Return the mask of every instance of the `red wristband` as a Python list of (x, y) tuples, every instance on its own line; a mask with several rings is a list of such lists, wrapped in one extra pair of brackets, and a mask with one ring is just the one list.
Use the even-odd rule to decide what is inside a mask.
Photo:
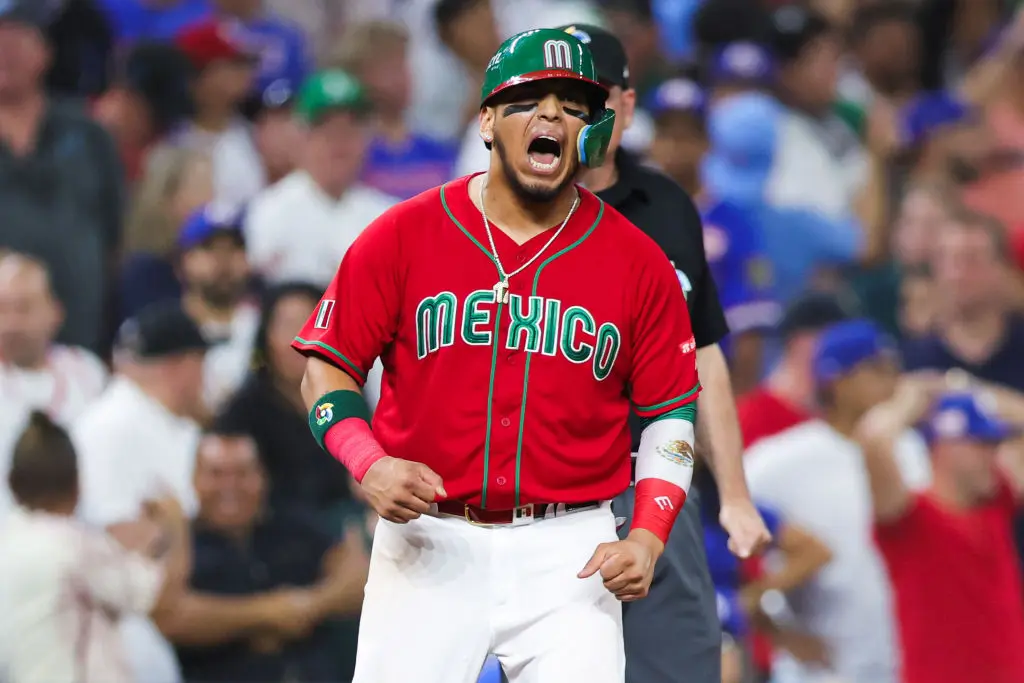
[(360, 482), (369, 468), (386, 454), (374, 437), (368, 423), (362, 419), (353, 417), (342, 420), (331, 427), (324, 436), (324, 447), (331, 455), (345, 466), (356, 480)]
[(633, 519), (631, 529), (641, 528), (651, 532), (666, 544), (675, 521), (687, 498), (687, 492), (677, 485), (661, 479), (653, 478), (645, 478), (636, 482)]

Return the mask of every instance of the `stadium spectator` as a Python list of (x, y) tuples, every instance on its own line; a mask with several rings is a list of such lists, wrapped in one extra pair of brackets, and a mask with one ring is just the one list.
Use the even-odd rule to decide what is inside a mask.
[(352, 25), (343, 37), (332, 59), (332, 65), (351, 73), (364, 87), (373, 112), (374, 135), (368, 146), (362, 179), (365, 184), (385, 194), (404, 200), (451, 180), (457, 150), (453, 145), (436, 141), (410, 130), (407, 121), (411, 92), (411, 78), (407, 52), (408, 34), (401, 25), (384, 22)]
[(363, 87), (345, 71), (327, 70), (312, 76), (303, 86), (296, 100), (295, 113), (305, 125), (301, 168), (257, 196), (248, 210), (245, 229), (248, 258), (255, 272), (270, 284), (293, 280), (309, 281), (324, 287), (330, 282), (344, 253), (364, 228), (397, 201), (361, 184), (358, 180), (369, 138), (368, 102)]
[(0, 381), (0, 404), (3, 410), (15, 410), (20, 406), (43, 412), (56, 423), (66, 427), (102, 392), (107, 381), (107, 369), (96, 355), (84, 348), (53, 343), (64, 317), (64, 311), (53, 293), (49, 275), (44, 264), (33, 258), (15, 254), (0, 256)]
[[(935, 237), (958, 209), (956, 192), (950, 187), (941, 183), (916, 181), (910, 184), (900, 201), (892, 231), (889, 256), (885, 262), (873, 267), (862, 267), (848, 274), (848, 284), (865, 315), (881, 325), (891, 334), (901, 338), (904, 334), (903, 315), (903, 301), (906, 294), (924, 294), (919, 285), (924, 284), (927, 278), (915, 277), (913, 283), (903, 283), (909, 275), (925, 275), (929, 270)], [(910, 322), (910, 330), (924, 331), (924, 318), (918, 318), (918, 322)]]
[(209, 0), (164, 0), (154, 3), (131, 0), (97, 0), (97, 3), (105, 13), (118, 43), (123, 44), (132, 44), (139, 41), (169, 41), (187, 26), (198, 21), (209, 13)]
[(110, 274), (121, 237), (123, 176), (117, 152), (108, 134), (73, 104), (47, 95), (42, 81), (52, 52), (43, 33), (49, 13), (45, 3), (12, 0), (0, 6), (0, 224), (0, 247), (31, 255), (44, 262), (53, 277), (54, 288), (68, 315), (59, 335), (60, 341), (99, 351), (104, 338)]
[[(456, 59), (456, 68), (460, 70), (464, 81), (459, 83), (463, 89), (463, 101), (449, 102), (445, 107), (444, 116), (457, 118), (457, 126), (449, 137), (456, 137), (464, 131), (463, 127), (477, 118), (479, 113), (479, 94), (487, 64), (502, 40), (490, 0), (438, 0), (433, 8), (433, 20), (438, 38), (442, 44)], [(447, 100), (457, 93), (447, 88), (441, 95)], [(414, 65), (413, 73), (417, 81), (426, 75), (420, 74)], [(465, 175), (459, 170), (461, 163), (457, 168), (456, 175)], [(436, 84), (429, 84), (430, 89), (438, 88)]]
[(251, 93), (259, 97), (273, 82), (283, 79), (297, 83), (303, 82), (313, 71), (312, 60), (313, 56), (306, 35), (294, 24), (267, 10), (265, 0), (207, 0), (213, 11), (209, 19), (216, 22), (227, 39), (245, 47), (246, 52), (258, 56), (258, 65), (252, 84)]
[(295, 117), (294, 100), (300, 84), (286, 79), (279, 79), (265, 89), (260, 97), (252, 98), (247, 108), (247, 116), (252, 121), (254, 140), (266, 174), (268, 186), (273, 185), (287, 176), (298, 167), (300, 160), (299, 152), (302, 147), (302, 129)]
[(193, 214), (183, 226), (178, 239), (178, 269), (182, 284), (182, 307), (199, 326), (205, 340), (210, 344), (204, 363), (204, 406), (212, 413), (236, 391), (248, 373), (252, 348), (259, 322), (259, 309), (249, 298), (250, 270), (246, 260), (241, 213), (208, 204)]
[(1002, 384), (1024, 393), (1024, 360), (1019, 351), (1024, 345), (1024, 319), (1011, 309), (1008, 291), (1012, 283), (1006, 238), (1002, 227), (993, 219), (973, 213), (961, 213), (933, 234), (934, 250), (931, 263), (934, 285), (941, 294), (936, 300), (935, 323), (931, 333), (920, 339), (908, 340), (902, 347), (907, 370), (929, 369), (941, 371), (958, 368), (981, 379)]
[[(351, 498), (345, 469), (340, 463), (325, 455), (309, 432), (308, 415), (298, 389), (304, 370), (304, 358), (291, 349), (291, 341), (319, 302), (322, 292), (317, 286), (294, 282), (275, 286), (265, 292), (251, 365), (252, 373), (238, 392), (222, 409), (215, 422), (222, 431), (249, 435), (254, 439), (269, 480), (269, 509), (303, 509), (333, 523)], [(372, 411), (378, 398), (381, 369), (378, 363), (371, 372), (365, 395)]]
[(161, 541), (149, 549), (151, 558), (128, 550), (100, 530), (90, 529), (73, 518), (79, 495), (79, 470), (75, 450), (66, 432), (42, 413), (34, 413), (14, 448), (8, 483), (19, 507), (0, 524), (0, 540), (6, 548), (17, 548), (17, 553), (6, 553), (0, 565), (0, 666), (8, 683), (42, 683), (60, 680), (99, 680), (111, 683), (138, 681), (126, 667), (127, 648), (118, 635), (119, 621), (131, 615), (150, 615), (159, 620), (180, 598), (189, 569), (188, 524), (176, 499), (159, 498), (146, 503), (146, 514), (161, 533)]
[(782, 348), (780, 360), (760, 385), (737, 400), (737, 410), (745, 447), (749, 448), (762, 439), (776, 434), (810, 419), (816, 410), (816, 398), (812, 373), (812, 361), (818, 335), (825, 328), (851, 316), (836, 298), (828, 294), (814, 293), (805, 295), (790, 303), (779, 322), (777, 332)]
[(744, 574), (742, 563), (728, 548), (728, 534), (719, 524), (720, 502), (714, 479), (707, 467), (698, 464), (695, 473), (695, 483), (701, 489), (700, 511), (709, 566), (716, 593), (719, 616), (723, 632), (722, 683), (742, 683), (745, 666), (743, 649), (752, 621), (769, 627), (776, 645), (785, 648), (788, 644), (798, 659), (808, 659), (812, 650), (820, 652), (824, 649), (820, 642), (774, 624), (765, 615), (761, 604), (779, 593), (786, 594), (797, 591), (831, 561), (832, 555), (828, 547), (814, 536), (782, 519), (770, 509), (759, 506), (759, 511), (773, 537), (772, 548), (781, 561), (755, 580), (748, 580)]
[(160, 147), (147, 158), (145, 170), (128, 214), (122, 263), (118, 278), (118, 320), (122, 321), (135, 315), (149, 304), (166, 299), (177, 299), (182, 295), (177, 273), (176, 249), (179, 232), (187, 219), (197, 210), (214, 200), (213, 168), (209, 157), (205, 152), (182, 148)]
[(771, 54), (764, 46), (748, 41), (729, 43), (717, 48), (712, 52), (707, 71), (709, 107), (733, 95), (748, 92), (768, 92), (773, 84), (775, 73), (775, 64)]
[(169, 137), (169, 144), (206, 151), (212, 154), (216, 200), (221, 203), (239, 208), (255, 196), (266, 184), (266, 176), (253, 140), (251, 128), (242, 116), (242, 106), (250, 95), (255, 71), (255, 55), (249, 48), (228, 35), (219, 24), (210, 21), (193, 25), (177, 36), (176, 43), (193, 64), (192, 96), (194, 107), (192, 118)]
[(191, 114), (190, 65), (186, 57), (173, 45), (160, 43), (141, 43), (129, 49), (111, 86), (93, 104), (92, 111), (94, 118), (105, 126), (117, 143), (128, 179), (132, 186), (141, 177), (149, 152), (166, 137), (168, 133)]
[(111, 75), (114, 71), (115, 53), (114, 36), (106, 16), (93, 0), (61, 0), (39, 4), (48, 5), (51, 14), (46, 33), (48, 41), (52, 47), (52, 54), (47, 75), (47, 87), (52, 94), (76, 98), (90, 98), (98, 96), (109, 87)]
[[(1011, 529), (1024, 484), (1019, 452), (1001, 468), (997, 463), (998, 444), (1019, 435), (1023, 416), (1018, 407), (1012, 423), (1002, 416), (1009, 412), (996, 395), (948, 391), (941, 375), (908, 378), (892, 398), (868, 412), (858, 430), (873, 503), (875, 536), (894, 586), (905, 683), (952, 683), (968, 680), (980, 683), (1011, 683), (1024, 679), (1024, 620), (1020, 567), (1013, 548)], [(925, 433), (930, 441), (935, 480), (928, 490), (915, 493), (903, 481), (893, 456), (899, 433), (927, 418)]]
[(663, 81), (674, 75), (672, 67), (660, 52), (659, 28), (653, 16), (650, 0), (607, 0), (602, 3), (603, 11), (607, 24), (624, 46), (630, 70), (630, 80), (641, 101), (645, 98)]
[[(82, 479), (80, 514), (90, 524), (106, 527), (120, 539), (138, 533), (139, 515), (145, 500), (166, 492), (177, 497), (189, 517), (197, 510), (192, 479), (199, 429), (195, 419), (201, 408), (203, 360), (207, 346), (197, 326), (174, 301), (152, 305), (121, 325), (115, 348), (115, 377), (105, 392), (72, 425), (72, 436), (79, 454)], [(122, 622), (121, 631), (135, 680), (147, 683), (175, 683), (180, 677), (172, 649), (151, 621), (131, 617)]]
[[(773, 669), (779, 676), (811, 681), (831, 674), (842, 679), (897, 683), (899, 679), (899, 660), (891, 611), (892, 603), (888, 579), (871, 537), (870, 494), (859, 446), (852, 439), (856, 424), (871, 407), (891, 397), (898, 375), (896, 350), (877, 326), (862, 319), (834, 324), (821, 333), (812, 362), (814, 385), (822, 409), (821, 419), (810, 420), (758, 443), (746, 455), (748, 480), (754, 499), (823, 540), (831, 550), (834, 559), (790, 604), (798, 628), (825, 641), (831, 661), (826, 665), (803, 663), (779, 652)], [(926, 485), (930, 474), (926, 450), (910, 432), (904, 432), (896, 450), (901, 476), (914, 486)]]
[(835, 219), (844, 217), (868, 183), (871, 172), (866, 154), (852, 129), (831, 109), (835, 103), (841, 45), (839, 34), (822, 15), (800, 4), (784, 4), (772, 13), (770, 21), (770, 44), (777, 63), (777, 91), (784, 108), (778, 122), (776, 155), (773, 160), (768, 194), (769, 202), (777, 206), (806, 208)]
[(914, 2), (906, 0), (889, 0), (885, 2), (861, 3), (853, 14), (850, 30), (850, 52), (855, 59), (860, 77), (856, 86), (840, 80), (840, 89), (845, 97), (853, 100), (861, 106), (869, 106), (873, 97), (880, 96), (900, 106), (910, 101), (921, 89), (922, 38)]
[(811, 209), (773, 205), (767, 201), (770, 179), (780, 145), (785, 113), (772, 98), (760, 93), (746, 93), (733, 96), (713, 108), (708, 119), (710, 150), (702, 161), (701, 174), (702, 186), (710, 200), (727, 202), (746, 213), (750, 222), (757, 226), (765, 255), (771, 266), (774, 292), (778, 301), (787, 302), (815, 284), (822, 274), (856, 262), (860, 258), (870, 259), (878, 249), (877, 239), (865, 235), (855, 217), (849, 211), (840, 219), (831, 219)]
[(188, 582), (192, 591), (211, 597), (226, 596), (234, 600), (255, 602), (282, 593), (294, 603), (291, 618), (272, 627), (254, 628), (239, 616), (233, 629), (218, 628), (229, 615), (211, 618), (200, 609), (180, 610), (171, 633), (185, 681), (337, 681), (350, 679), (354, 662), (354, 643), (340, 643), (334, 638), (328, 620), (358, 612), (368, 565), (360, 534), (353, 533), (340, 543), (321, 531), (314, 522), (283, 510), (264, 513), (264, 497), (267, 483), (254, 442), (245, 435), (210, 433), (201, 440), (196, 461), (195, 486), (200, 508), (193, 526), (194, 567)]
[(670, 177), (693, 197), (700, 195), (699, 164), (708, 148), (705, 124), (707, 102), (705, 94), (694, 80), (682, 78), (668, 79), (656, 89), (644, 104), (652, 117), (653, 136), (648, 157), (649, 162)]

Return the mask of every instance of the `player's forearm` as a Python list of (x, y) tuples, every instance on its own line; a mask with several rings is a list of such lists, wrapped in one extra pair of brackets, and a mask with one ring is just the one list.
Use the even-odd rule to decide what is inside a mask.
[(642, 431), (636, 463), (635, 504), (630, 536), (639, 535), (642, 539), (648, 532), (665, 544), (676, 519), (684, 504), (691, 484), (694, 464), (693, 452), (696, 403), (691, 403), (652, 419)]
[(387, 456), (371, 432), (369, 410), (356, 382), (347, 373), (317, 358), (309, 358), (301, 385), (302, 395), (309, 409), (309, 423), (312, 434), (322, 448), (347, 468), (357, 482), (361, 482), (364, 476), (371, 466)]
[(746, 483), (742, 460), (743, 446), (728, 369), (720, 347), (716, 344), (697, 349), (697, 364), (702, 387), (702, 391), (699, 402), (702, 433), (707, 435), (710, 441), (710, 448), (706, 449), (708, 464), (714, 476), (723, 502), (734, 500), (748, 500), (750, 496)]

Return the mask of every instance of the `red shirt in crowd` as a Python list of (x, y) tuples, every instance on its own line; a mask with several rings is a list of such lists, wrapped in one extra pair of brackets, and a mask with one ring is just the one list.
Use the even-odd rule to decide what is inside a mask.
[(762, 385), (757, 387), (746, 394), (737, 401), (738, 418), (744, 442), (744, 447), (748, 448), (761, 439), (772, 436), (810, 419), (811, 415), (802, 409), (784, 400)]
[(1024, 679), (1024, 599), (1018, 562), (1013, 543), (1012, 524), (1017, 505), (1009, 485), (1003, 484), (995, 500), (969, 511), (952, 510), (925, 494), (918, 494), (906, 516), (890, 524), (876, 525), (875, 538), (886, 563), (894, 589), (903, 657), (903, 683), (1021, 683)]

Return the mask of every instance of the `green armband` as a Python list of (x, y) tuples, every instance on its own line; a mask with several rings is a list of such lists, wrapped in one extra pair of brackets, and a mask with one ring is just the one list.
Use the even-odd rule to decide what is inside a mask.
[(370, 423), (370, 413), (364, 398), (360, 393), (349, 390), (336, 390), (327, 393), (320, 398), (310, 412), (308, 418), (310, 429), (319, 445), (324, 449), (324, 437), (331, 427), (335, 424), (349, 418), (358, 418)]

